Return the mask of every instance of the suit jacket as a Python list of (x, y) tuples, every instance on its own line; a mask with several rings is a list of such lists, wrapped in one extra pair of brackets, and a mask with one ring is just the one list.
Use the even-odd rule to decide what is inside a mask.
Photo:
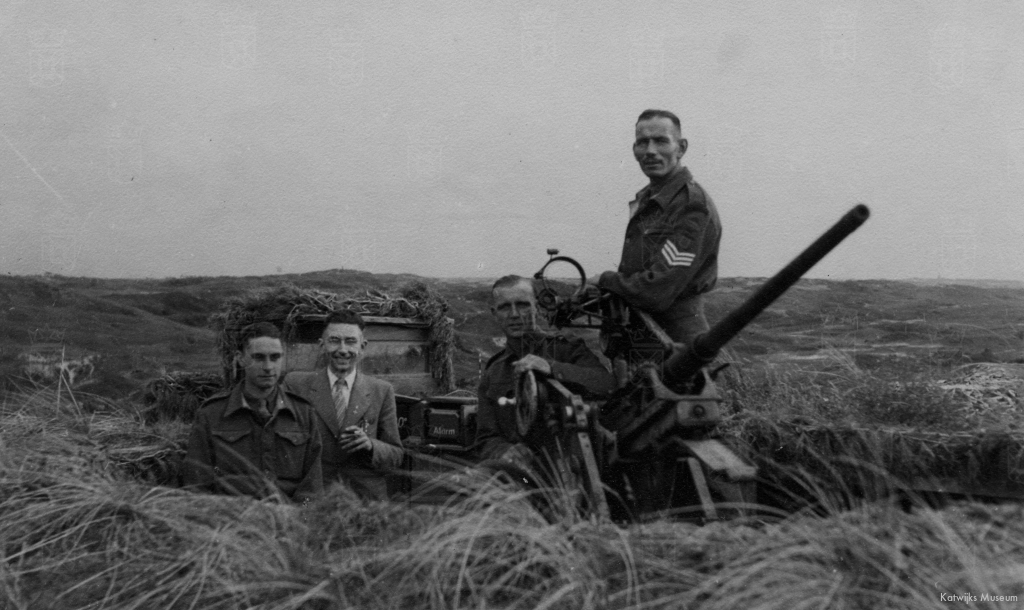
[[(373, 499), (388, 499), (384, 472), (400, 467), (404, 453), (399, 435), (394, 390), (391, 384), (360, 372), (356, 374), (343, 421), (339, 423), (326, 368), (313, 371), (293, 371), (285, 377), (283, 388), (297, 394), (313, 405), (323, 444), (322, 465), (324, 488), (338, 480), (344, 481), (360, 494)], [(339, 449), (340, 434), (345, 427), (364, 424), (373, 446), (372, 451), (346, 455)]]

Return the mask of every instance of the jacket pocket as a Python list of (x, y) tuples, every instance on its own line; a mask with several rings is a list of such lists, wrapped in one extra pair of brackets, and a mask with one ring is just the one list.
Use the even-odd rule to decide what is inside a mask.
[(215, 429), (211, 431), (212, 435), (226, 444), (233, 445), (239, 441), (247, 435), (251, 434), (251, 430), (247, 428), (240, 428), (238, 429)]
[(252, 430), (248, 428), (229, 428), (225, 429), (212, 429), (211, 433), (214, 439), (216, 454), (215, 458), (219, 466), (223, 469), (226, 463), (247, 462), (251, 459), (250, 452)]
[(259, 472), (259, 457), (254, 454), (251, 428), (223, 428), (211, 430), (214, 446), (214, 473), (219, 480), (226, 476), (251, 476)]
[(310, 436), (307, 432), (297, 429), (287, 429), (275, 430), (276, 440), (275, 446), (277, 473), (278, 478), (292, 480), (301, 480), (305, 473), (303, 469), (305, 462)]

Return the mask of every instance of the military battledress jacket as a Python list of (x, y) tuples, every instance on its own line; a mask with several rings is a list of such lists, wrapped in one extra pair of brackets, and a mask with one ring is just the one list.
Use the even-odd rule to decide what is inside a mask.
[(703, 322), (703, 312), (697, 297), (711, 290), (716, 284), (718, 253), (721, 236), (721, 224), (713, 200), (694, 179), (687, 168), (682, 167), (659, 191), (652, 193), (649, 185), (640, 191), (630, 205), (635, 211), (628, 222), (618, 271), (606, 271), (600, 277), (599, 286), (622, 297), (629, 304), (651, 315), (675, 341), (691, 341), (687, 320), (698, 314)]
[(322, 492), (321, 439), (312, 415), (312, 408), (304, 399), (279, 388), (276, 393), (275, 408), (266, 421), (243, 401), (241, 382), (228, 393), (220, 393), (207, 400), (198, 411), (188, 446), (183, 482), (187, 486), (206, 491), (264, 498), (279, 492), (291, 499), (302, 502)]
[(498, 398), (514, 396), (516, 380), (513, 363), (529, 352), (544, 358), (551, 364), (551, 377), (562, 382), (569, 390), (589, 396), (606, 394), (615, 389), (615, 378), (605, 367), (600, 360), (586, 345), (582, 339), (554, 334), (538, 334), (520, 341), (510, 340), (504, 349), (492, 357), (488, 362), (478, 387), (478, 404), (476, 446), (482, 458), (487, 459), (497, 458), (515, 443), (523, 441), (517, 430), (514, 408), (498, 406)]

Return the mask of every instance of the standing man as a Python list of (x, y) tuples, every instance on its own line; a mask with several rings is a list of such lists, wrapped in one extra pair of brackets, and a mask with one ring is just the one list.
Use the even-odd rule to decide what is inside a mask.
[(358, 371), (358, 365), (363, 356), (367, 342), (363, 335), (365, 323), (358, 313), (341, 309), (328, 315), (319, 344), (328, 366), (314, 371), (292, 372), (285, 379), (284, 387), (294, 391), (312, 404), (324, 443), (322, 459), (324, 486), (343, 480), (363, 497), (379, 500), (387, 499), (385, 471), (400, 467), (403, 453), (398, 427), (394, 390), (390, 384)]
[(630, 305), (649, 313), (674, 341), (691, 344), (694, 338), (709, 329), (704, 313), (703, 295), (714, 287), (717, 280), (717, 263), (721, 226), (717, 211), (711, 198), (680, 162), (687, 149), (687, 140), (682, 137), (679, 118), (666, 110), (644, 110), (636, 122), (633, 154), (650, 183), (629, 203), (630, 215), (618, 271), (606, 271), (599, 277), (598, 286), (620, 296)]
[(498, 405), (500, 398), (513, 396), (518, 375), (528, 370), (533, 370), (558, 380), (572, 391), (590, 395), (599, 395), (615, 390), (615, 379), (582, 339), (541, 332), (537, 325), (537, 301), (531, 280), (510, 274), (493, 283), (491, 298), (491, 312), (507, 337), (504, 349), (489, 359), (479, 383), (476, 444), (483, 458), (511, 461), (523, 465), (530, 464), (531, 455), (517, 431), (514, 407)]
[(184, 469), (184, 485), (199, 490), (264, 498), (279, 493), (297, 501), (306, 501), (322, 491), (321, 454), (321, 438), (315, 423), (311, 405), (299, 397), (278, 387), (283, 364), (283, 351), (278, 328), (262, 321), (243, 330), (236, 360), (242, 366), (244, 378), (229, 391), (214, 395), (205, 402), (197, 413), (189, 442)]

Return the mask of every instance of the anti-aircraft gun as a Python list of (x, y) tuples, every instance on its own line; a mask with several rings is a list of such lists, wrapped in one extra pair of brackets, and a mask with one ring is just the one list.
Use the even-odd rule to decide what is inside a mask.
[[(505, 402), (516, 411), (517, 430), (546, 465), (547, 476), (582, 492), (584, 508), (600, 518), (627, 519), (668, 512), (711, 520), (743, 511), (756, 504), (756, 469), (714, 436), (715, 428), (722, 418), (721, 405), (723, 398), (714, 382), (721, 368), (707, 370), (722, 348), (738, 333), (870, 216), (868, 207), (859, 204), (728, 315), (688, 345), (673, 342), (649, 314), (627, 306), (619, 297), (587, 286), (584, 271), (576, 261), (549, 249), (550, 260), (534, 275), (539, 282), (538, 304), (554, 327), (600, 328), (602, 349), (614, 365), (620, 388), (602, 401), (586, 401), (554, 379), (529, 370), (517, 379), (516, 397)], [(568, 295), (546, 273), (552, 264), (569, 264), (579, 273), (580, 285)]]

